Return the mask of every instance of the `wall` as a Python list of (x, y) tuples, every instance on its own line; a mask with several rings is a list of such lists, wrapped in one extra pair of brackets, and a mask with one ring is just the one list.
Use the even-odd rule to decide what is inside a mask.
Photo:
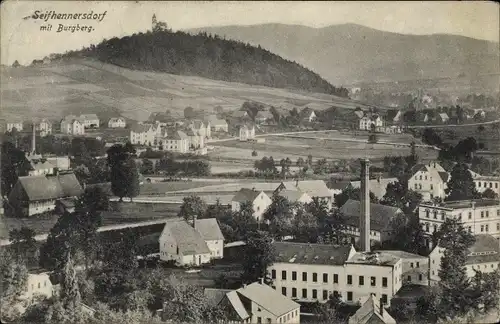
[(28, 212), (28, 216), (32, 216), (38, 214), (45, 213), (43, 212), (51, 211), (55, 209), (55, 200), (47, 200), (49, 201), (34, 202), (30, 203), (29, 206)]
[(211, 252), (211, 257), (214, 258), (223, 258), (224, 247), (223, 240), (208, 240), (210, 241), (206, 241), (208, 247)]

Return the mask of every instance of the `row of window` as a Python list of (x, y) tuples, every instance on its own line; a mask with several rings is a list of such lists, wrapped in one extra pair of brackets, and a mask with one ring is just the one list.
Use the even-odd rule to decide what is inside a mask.
[[(329, 283), (329, 273), (322, 273), (322, 283)], [(365, 276), (358, 276), (358, 284), (361, 286), (365, 285)], [(281, 270), (281, 280), (286, 281), (288, 277), (286, 270)], [(370, 286), (375, 287), (377, 280), (375, 276), (370, 276)], [(308, 272), (302, 272), (302, 281), (307, 283), (308, 279)], [(353, 282), (353, 275), (347, 275), (347, 284), (352, 286)], [(297, 272), (292, 270), (291, 277), (291, 281), (297, 281)], [(388, 281), (387, 277), (382, 277), (382, 287), (387, 287)], [(312, 273), (312, 282), (318, 282), (318, 273)], [(272, 279), (277, 279), (277, 275), (276, 270), (273, 269), (271, 272)], [(338, 283), (338, 274), (333, 274), (333, 283)], [(413, 262), (412, 265), (413, 268)]]
[[(481, 270), (481, 265), (473, 265), (472, 264), (471, 269), (480, 270)], [(494, 269), (498, 267), (497, 266), (496, 264), (490, 264), (490, 268)], [(432, 270), (432, 275), (438, 275), (438, 271), (436, 271)], [(489, 266), (485, 264), (484, 266), (483, 264), (483, 269), (487, 269), (488, 267)], [(469, 266), (466, 266), (466, 268), (469, 268)], [(435, 263), (433, 259), (433, 264)]]
[[(422, 190), (422, 184), (419, 184), (415, 183), (414, 188), (416, 190)], [(430, 184), (430, 190), (433, 190), (433, 184)]]
[[(488, 233), (489, 231), (489, 225), (487, 224), (485, 225), (480, 225), (480, 232), (484, 233), (484, 232)], [(422, 222), (422, 226), (425, 226), (425, 232), (430, 233), (430, 224), (428, 223), (423, 224)], [(437, 224), (434, 224), (433, 227), (433, 232), (437, 232), (437, 231), (439, 227)], [(496, 223), (496, 230), (499, 231), (500, 231), (500, 223)], [(468, 232), (470, 233), (474, 232), (472, 230), (472, 226), (468, 226)]]
[[(301, 290), (301, 298), (304, 299), (308, 299), (308, 289), (305, 288)], [(322, 290), (322, 300), (328, 300), (330, 295), (328, 291), (329, 290)], [(311, 299), (316, 300), (318, 300), (318, 291), (317, 289), (313, 289), (311, 290), (312, 294)], [(297, 294), (297, 288), (292, 288), (291, 291), (291, 298), (299, 298)], [(349, 291), (347, 291), (347, 301), (353, 301), (353, 292)], [(287, 291), (287, 287), (283, 287), (282, 286), (281, 291), (283, 295), (288, 297)], [(387, 303), (388, 298), (387, 294), (382, 294), (381, 298), (382, 298), (383, 303)], [(339, 296), (341, 299), (342, 295), (341, 292), (337, 291), (333, 291), (333, 295)], [(376, 292), (371, 294), (376, 296)]]
[[(418, 280), (421, 281), (423, 280), (423, 275), (421, 274), (418, 275)], [(412, 281), (412, 279), (411, 275), (408, 275), (407, 277), (407, 281), (410, 282)]]
[[(482, 186), (482, 182), (478, 181), (479, 182), (476, 182), (478, 188), (481, 188)], [(488, 188), (488, 184), (487, 182), (483, 182), (483, 188)], [(493, 188), (493, 183), (491, 182), (489, 182), (489, 188)], [(495, 188), (498, 189), (498, 182), (495, 182), (494, 185)]]
[[(415, 180), (423, 180), (423, 176), (421, 175), (419, 176), (415, 176)], [(427, 175), (424, 176), (425, 180), (429, 180), (428, 179)], [(432, 177), (430, 177), (431, 182), (432, 181)]]
[[(489, 210), (482, 210), (484, 211), (480, 211), (480, 217), (483, 218), (487, 217), (486, 218), (490, 216)], [(433, 212), (433, 218), (436, 219), (437, 219), (438, 212), (439, 211), (435, 210)], [(426, 218), (430, 218), (430, 210), (428, 209), (426, 209), (426, 215), (425, 213)], [(444, 220), (445, 216), (446, 218), (446, 214), (443, 210), (441, 213), (441, 220)], [(472, 212), (468, 212), (468, 219), (472, 219)], [(462, 218), (462, 213), (457, 214), (457, 218), (461, 220)], [(497, 209), (496, 211), (496, 215), (499, 216), (500, 216), (500, 209)]]

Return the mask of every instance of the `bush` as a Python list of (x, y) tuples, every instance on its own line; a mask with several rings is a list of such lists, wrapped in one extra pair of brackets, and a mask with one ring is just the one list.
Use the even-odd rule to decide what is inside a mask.
[(370, 134), (368, 138), (368, 143), (377, 143), (378, 140), (377, 135), (373, 134)]
[(252, 151), (252, 156), (258, 156), (258, 155), (257, 151), (253, 150), (255, 151)]

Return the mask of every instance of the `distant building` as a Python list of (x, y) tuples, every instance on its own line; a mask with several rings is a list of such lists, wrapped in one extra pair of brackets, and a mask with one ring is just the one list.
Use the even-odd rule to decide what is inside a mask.
[[(403, 213), (400, 208), (378, 204), (370, 203), (370, 242), (383, 242), (392, 238), (393, 229), (391, 227), (391, 221)], [(359, 201), (350, 199), (339, 209), (345, 218), (346, 229), (346, 233), (350, 235), (355, 241), (358, 241), (360, 236), (360, 227), (359, 229), (361, 210), (361, 206)]]
[(231, 115), (232, 118), (237, 119), (242, 119), (248, 117), (249, 117), (247, 111), (241, 110), (237, 110), (239, 111), (234, 111)]
[(300, 119), (303, 121), (310, 122), (314, 122), (317, 118), (317, 116), (315, 112), (310, 108), (306, 107), (299, 113)]
[(386, 115), (385, 119), (387, 123), (396, 124), (400, 123), (402, 120), (402, 114), (401, 110), (395, 109), (389, 109), (386, 114)]
[(205, 219), (203, 220), (196, 220), (193, 225), (185, 221), (167, 222), (159, 238), (160, 252), (160, 260), (165, 261), (173, 260), (179, 266), (192, 265), (199, 266), (203, 264), (208, 263), (214, 258), (223, 258), (223, 237), (216, 219)]
[(195, 120), (190, 123), (188, 127), (192, 129), (194, 131), (193, 132), (197, 133), (204, 138), (211, 138), (211, 127), (210, 122), (208, 122), (204, 123), (203, 121), (199, 120)]
[(446, 123), (448, 122), (450, 118), (449, 118), (448, 114), (444, 113), (439, 113), (438, 116), (439, 121), (442, 123)]
[(40, 134), (40, 136), (44, 137), (48, 135), (52, 134), (52, 123), (47, 119), (42, 119), (36, 122), (35, 123), (35, 131), (39, 132)]
[(368, 298), (356, 312), (356, 313), (349, 318), (348, 324), (396, 324), (396, 321), (394, 319), (386, 310), (383, 303), (372, 295), (370, 294)]
[[(387, 185), (389, 184), (398, 182), (398, 178), (386, 178), (378, 177), (375, 179), (370, 179), (369, 182), (370, 190), (375, 196), (378, 200), (382, 199), (386, 193)], [(351, 181), (350, 184), (353, 188), (357, 189), (360, 188), (361, 182), (362, 181)]]
[(49, 175), (54, 174), (54, 171), (55, 167), (45, 159), (43, 158), (38, 159), (32, 158), (28, 158), (28, 159), (30, 163), (30, 170), (28, 171), (28, 175), (30, 176), (34, 176)]
[(256, 123), (262, 124), (269, 120), (273, 120), (274, 118), (273, 114), (269, 111), (258, 111), (254, 119)]
[(172, 131), (174, 132), (169, 132), (163, 143), (163, 149), (166, 151), (182, 153), (187, 153), (189, 150), (189, 140), (188, 136), (184, 133), (180, 131)]
[(292, 190), (284, 189), (279, 192), (278, 195), (287, 199), (289, 202), (294, 203), (307, 204), (313, 201), (313, 199), (305, 192), (303, 192), (299, 190)]
[(250, 203), (253, 208), (253, 215), (257, 221), (262, 221), (262, 215), (271, 204), (272, 200), (267, 194), (262, 191), (258, 191), (254, 189), (242, 188), (232, 199), (231, 203), (232, 211), (237, 212), (241, 210), (241, 205), (244, 203)]
[(242, 141), (246, 141), (255, 139), (255, 127), (253, 124), (247, 123), (248, 124), (241, 125), (239, 129), (239, 140)]
[(61, 171), (69, 170), (70, 168), (70, 160), (68, 156), (44, 156), (44, 157), (48, 163), (49, 163), (56, 168)]
[(217, 118), (217, 116), (211, 115), (210, 117), (209, 115), (208, 121), (210, 124), (211, 130), (217, 132), (228, 132), (228, 122), (227, 124), (226, 120)]
[(323, 180), (297, 180), (295, 181), (291, 181), (281, 182), (279, 186), (276, 188), (275, 193), (279, 193), (283, 190), (298, 190), (306, 193), (312, 198), (317, 198), (321, 201), (325, 202), (329, 210), (333, 204), (333, 194), (328, 188)]
[(34, 297), (39, 296), (43, 296), (47, 298), (50, 298), (57, 294), (57, 289), (52, 283), (49, 273), (44, 272), (42, 273), (29, 273), (28, 276), (25, 291), (21, 294), (20, 299), (29, 303), (33, 301)]
[(60, 128), (62, 133), (66, 134), (75, 135), (84, 135), (85, 133), (85, 127), (83, 121), (82, 121), (78, 118), (77, 117), (73, 118), (75, 116), (69, 116), (67, 117), (61, 121)]
[(359, 129), (362, 130), (370, 131), (384, 126), (384, 122), (383, 117), (377, 114), (367, 114), (359, 120)]
[(205, 288), (204, 294), (212, 305), (219, 307), (229, 320), (229, 323), (289, 323), (300, 324), (300, 305), (289, 298), (285, 297), (276, 290), (262, 283), (255, 282), (249, 285), (245, 285), (241, 288), (236, 290), (216, 289)]
[(23, 121), (21, 120), (14, 120), (10, 121), (7, 121), (6, 128), (7, 131), (10, 132), (15, 128), (18, 131), (23, 131)]
[(130, 132), (130, 142), (134, 145), (138, 145), (153, 146), (156, 138), (157, 132), (157, 127), (150, 124), (138, 124), (131, 127)]
[(496, 176), (483, 176), (470, 170), (469, 170), (474, 181), (476, 189), (479, 193), (482, 193), (488, 189), (490, 189), (498, 195), (500, 196), (500, 177)]
[(80, 196), (83, 192), (82, 188), (76, 177), (73, 173), (68, 173), (64, 174), (39, 176), (31, 176), (19, 177), (17, 182), (11, 191), (8, 198), (12, 214), (18, 217), (26, 217), (35, 215), (54, 210), (55, 208), (56, 200), (63, 198), (72, 198)]
[[(491, 235), (483, 234), (481, 235), (476, 235), (476, 240), (473, 246), (469, 248), (465, 266), (467, 275), (470, 279), (475, 276), (475, 270), (485, 273), (496, 271), (499, 267), (500, 257), (498, 240)], [(439, 273), (441, 262), (445, 249), (438, 246), (437, 245), (429, 255), (430, 275), (430, 284), (433, 285), (437, 284), (440, 280)]]
[(108, 128), (125, 128), (126, 126), (126, 122), (125, 118), (121, 117), (117, 117), (119, 118), (111, 118), (108, 122)]
[(385, 253), (388, 253), (400, 258), (403, 260), (403, 270), (402, 275), (403, 285), (418, 285), (429, 286), (429, 258), (420, 255), (398, 250), (384, 250)]
[(436, 197), (444, 199), (446, 196), (445, 190), (447, 187), (447, 183), (450, 175), (436, 162), (431, 162), (427, 164), (417, 164), (412, 171), (413, 174), (408, 181), (408, 188), (422, 194), (424, 201), (429, 201)]
[(85, 128), (99, 128), (100, 124), (100, 121), (96, 114), (83, 114), (81, 115), (80, 116), (80, 121), (83, 122)]

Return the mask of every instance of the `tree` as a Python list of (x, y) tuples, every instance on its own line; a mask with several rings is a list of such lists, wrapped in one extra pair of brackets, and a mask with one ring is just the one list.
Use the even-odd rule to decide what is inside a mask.
[(1, 285), (2, 289), (0, 289), (0, 308), (3, 320), (13, 321), (20, 315), (14, 306), (18, 303), (18, 299), (22, 293), (26, 291), (27, 287), (28, 271), (25, 264), (13, 258), (9, 253), (4, 250), (0, 251), (0, 263)]
[(292, 229), (292, 221), (294, 217), (294, 205), (288, 201), (285, 197), (276, 194), (272, 196), (272, 201), (271, 203), (263, 214), (263, 218), (269, 223), (270, 231), (275, 238), (280, 239), (287, 235), (291, 235)]
[(382, 242), (382, 249), (399, 250), (421, 255), (427, 255), (428, 250), (425, 241), (425, 234), (419, 221), (417, 214), (413, 213), (409, 214), (400, 214), (390, 221), (390, 228), (393, 234), (390, 240)]
[(482, 198), (491, 199), (498, 199), (498, 194), (491, 189), (489, 188), (482, 192), (481, 196)]
[(350, 244), (350, 236), (346, 232), (345, 217), (339, 209), (333, 209), (328, 216), (325, 221), (322, 225), (320, 230), (321, 234), (322, 243), (328, 244), (343, 245)]
[(79, 165), (74, 169), (74, 173), (81, 185), (82, 184), (83, 185), (88, 183), (91, 177), (90, 171), (89, 170), (86, 166), (82, 164), (83, 165)]
[(9, 142), (3, 142), (1, 149), (2, 149), (1, 156), (1, 186), (2, 192), (0, 193), (4, 196), (8, 196), (8, 195), (18, 180), (18, 176), (24, 176), (28, 175), (28, 171), (30, 168), (30, 162), (26, 159), (25, 154), (22, 150), (17, 149), (13, 143)]
[(186, 107), (184, 110), (184, 117), (187, 119), (191, 119), (196, 117), (196, 115), (194, 109), (191, 107)]
[(12, 248), (16, 251), (16, 255), (20, 261), (28, 260), (30, 258), (27, 256), (34, 254), (36, 250), (35, 232), (31, 229), (27, 227), (22, 227), (19, 229), (12, 229), (9, 233), (9, 239), (11, 243)]
[(140, 173), (143, 174), (153, 174), (154, 172), (154, 166), (152, 161), (148, 159), (143, 159), (142, 161)]
[(64, 307), (73, 307), (81, 302), (81, 297), (78, 284), (76, 272), (70, 253), (68, 253), (67, 261), (64, 267), (63, 274), (63, 278), (61, 286), (61, 298), (63, 302)]
[(292, 161), (288, 158), (284, 159), (282, 159), (280, 160), (281, 172), (281, 176), (284, 178), (282, 179), (286, 179), (287, 174), (289, 174), (291, 165), (292, 165)]
[(21, 66), (19, 62), (17, 61), (19, 60), (15, 60), (12, 65), (12, 67), (17, 68)]
[(475, 184), (469, 171), (468, 166), (464, 163), (457, 163), (453, 168), (451, 172), (447, 187), (445, 191), (447, 195), (446, 200), (450, 201), (463, 200), (467, 200), (480, 198), (480, 196), (476, 189)]
[(399, 181), (387, 184), (386, 192), (384, 196), (380, 202), (382, 204), (400, 208), (405, 214), (409, 214), (413, 212), (418, 206), (422, 200), (422, 195), (419, 193), (410, 189)]
[(242, 280), (246, 283), (252, 283), (262, 278), (265, 280), (266, 284), (271, 285), (271, 280), (268, 275), (267, 270), (274, 262), (276, 259), (276, 251), (274, 246), (272, 243), (272, 239), (266, 232), (254, 231), (248, 234), (246, 242), (246, 252), (244, 256)]
[(430, 145), (440, 147), (442, 144), (443, 143), (441, 137), (431, 128), (425, 128), (423, 133), (422, 136), (422, 141), (427, 144)]
[(109, 197), (102, 187), (98, 185), (90, 186), (85, 188), (84, 193), (80, 198), (81, 204), (89, 210), (94, 211), (107, 211), (109, 208)]
[(305, 210), (304, 206), (299, 206), (296, 210), (296, 214), (293, 220), (293, 225), (292, 232), (296, 240), (300, 242), (309, 243), (315, 243), (318, 241), (319, 233), (319, 227), (317, 219), (313, 214)]
[[(350, 199), (357, 200), (359, 201), (361, 196), (360, 192), (360, 188), (353, 188), (350, 184), (341, 192), (342, 193), (335, 196), (335, 202), (336, 206), (340, 208), (342, 206)], [(370, 202), (373, 203), (378, 203), (378, 201), (376, 197), (373, 192), (370, 191), (369, 195), (370, 197)]]
[(135, 153), (135, 149), (128, 143), (124, 146), (118, 144), (111, 147), (108, 151), (108, 164), (111, 169), (111, 187), (113, 194), (119, 197), (121, 202), (124, 197), (128, 197), (131, 199), (139, 194), (139, 176), (137, 167), (135, 161), (131, 155)]
[(300, 168), (302, 168), (306, 165), (305, 160), (301, 157), (300, 156), (297, 160), (296, 165), (297, 166)]
[(179, 217), (183, 217), (186, 221), (192, 221), (198, 218), (203, 218), (203, 217), (207, 210), (206, 204), (200, 197), (195, 195), (191, 195), (183, 198), (183, 202), (180, 208), (178, 215)]

